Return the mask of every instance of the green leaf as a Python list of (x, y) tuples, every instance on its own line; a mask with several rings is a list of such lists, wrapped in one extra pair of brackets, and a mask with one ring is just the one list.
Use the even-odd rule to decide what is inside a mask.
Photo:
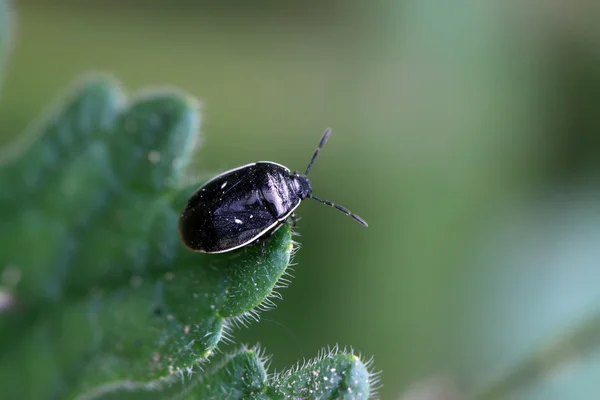
[(378, 375), (369, 373), (370, 362), (364, 363), (357, 356), (345, 351), (339, 353), (335, 350), (324, 352), (321, 355), (299, 367), (277, 374), (270, 380), (267, 392), (272, 399), (349, 399), (367, 399), (371, 395), (378, 380)]
[(186, 382), (175, 382), (171, 387), (158, 390), (153, 386), (124, 388), (101, 398), (105, 400), (122, 399), (134, 400), (141, 399), (148, 400), (177, 397), (184, 400), (225, 399), (231, 400), (240, 399), (268, 399), (273, 400), (296, 399), (368, 399), (373, 384), (378, 377), (369, 372), (369, 367), (354, 355), (333, 351), (325, 352), (319, 357), (293, 369), (269, 376), (264, 365), (266, 360), (258, 349), (242, 348), (234, 354), (225, 357), (215, 366), (206, 365), (206, 370), (194, 375)]
[(255, 349), (247, 349), (243, 348), (234, 354), (225, 358), (221, 364), (209, 371), (203, 376), (192, 381), (184, 398), (187, 400), (214, 399), (224, 399), (265, 398), (265, 390), (267, 386), (267, 375), (260, 352)]
[(220, 255), (204, 255), (184, 249), (178, 237), (177, 219), (193, 186), (181, 189), (200, 125), (196, 102), (183, 94), (170, 91), (148, 93), (128, 103), (118, 85), (110, 79), (101, 77), (80, 82), (21, 142), (11, 147), (0, 161), (0, 371), (0, 398), (40, 399), (49, 398), (72, 398), (92, 390), (99, 393), (146, 382), (165, 386), (186, 376), (209, 357), (233, 320), (246, 317), (269, 296), (286, 269), (292, 248), (290, 227), (286, 225), (263, 244)]
[(264, 359), (256, 349), (248, 349), (244, 347), (234, 354), (226, 356), (214, 366), (206, 365), (205, 370), (194, 371), (194, 375), (187, 376), (182, 380), (174, 382), (168, 386), (163, 386), (159, 389), (154, 385), (135, 386), (123, 387), (107, 395), (102, 393), (92, 393), (88, 400), (99, 398), (103, 400), (116, 400), (120, 399), (135, 400), (155, 400), (169, 398), (174, 398), (186, 400), (203, 399), (226, 399), (230, 400), (248, 398), (259, 398), (264, 397), (267, 386), (267, 375), (263, 363)]

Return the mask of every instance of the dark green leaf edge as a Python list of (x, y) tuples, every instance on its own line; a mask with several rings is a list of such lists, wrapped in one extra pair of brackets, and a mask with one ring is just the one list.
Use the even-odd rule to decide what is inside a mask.
[[(101, 72), (90, 72), (77, 78), (72, 82), (48, 103), (33, 119), (27, 126), (16, 138), (5, 145), (0, 147), (0, 168), (8, 168), (14, 163), (16, 164), (32, 147), (39, 140), (45, 135), (44, 128), (52, 122), (56, 115), (72, 102), (72, 100), (82, 93), (86, 87), (96, 84), (100, 85), (113, 86), (117, 89), (110, 94), (116, 97), (113, 99), (115, 109), (125, 109), (129, 104), (133, 104), (139, 98), (133, 97), (128, 99), (122, 86), (114, 77), (109, 74)], [(188, 94), (185, 98), (193, 101)], [(2, 66), (0, 59), (0, 67)]]
[[(252, 309), (239, 315), (230, 317), (225, 319), (223, 328), (224, 336), (224, 343), (234, 343), (233, 338), (233, 330), (244, 328), (248, 328), (251, 323), (260, 321), (260, 312), (268, 312), (276, 308), (276, 300), (282, 301), (283, 297), (279, 290), (288, 288), (292, 281), (295, 263), (293, 261), (295, 256), (301, 247), (301, 243), (291, 239), (289, 246), (289, 257), (287, 266), (268, 295)], [(292, 238), (299, 234), (290, 229)]]
[[(99, 71), (91, 71), (80, 76), (70, 83), (42, 110), (16, 139), (0, 147), (0, 168), (10, 167), (11, 163), (17, 163), (21, 157), (25, 155), (32, 146), (45, 135), (45, 128), (55, 119), (56, 115), (70, 105), (74, 99), (93, 86), (104, 86), (113, 98), (112, 112), (125, 112), (132, 106), (145, 100), (166, 97), (178, 98), (199, 115), (202, 109), (202, 103), (197, 99), (184, 91), (172, 86), (155, 86), (139, 90), (130, 96), (121, 83), (110, 74)], [(190, 185), (197, 187), (197, 181), (190, 181), (187, 177), (189, 166), (192, 157), (201, 145), (201, 134), (194, 134), (187, 138), (189, 145), (182, 156), (178, 157), (178, 163), (174, 164), (173, 173), (181, 175), (185, 174), (179, 182), (172, 182), (172, 191), (185, 191), (186, 187)], [(2, 21), (1, 8), (2, 0), (0, 0), (0, 29)], [(3, 62), (0, 58), (0, 68)], [(0, 42), (0, 51), (2, 50), (1, 41)]]

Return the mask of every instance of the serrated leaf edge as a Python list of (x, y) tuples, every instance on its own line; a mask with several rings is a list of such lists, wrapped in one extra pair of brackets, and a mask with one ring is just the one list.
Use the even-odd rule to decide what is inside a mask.
[(303, 369), (311, 368), (313, 366), (327, 358), (331, 358), (340, 355), (350, 356), (364, 365), (368, 372), (369, 399), (374, 400), (379, 400), (379, 391), (383, 385), (381, 383), (381, 370), (375, 370), (374, 367), (375, 358), (372, 356), (366, 360), (359, 352), (356, 356), (354, 349), (350, 346), (341, 348), (337, 343), (333, 346), (328, 346), (323, 348), (318, 352), (317, 356), (310, 359), (304, 359), (298, 362), (294, 365), (279, 372), (275, 371), (268, 376), (268, 382), (270, 383), (290, 376), (301, 371)]
[(92, 83), (102, 82), (113, 85), (117, 89), (120, 95), (117, 109), (121, 110), (125, 108), (129, 102), (126, 94), (122, 85), (119, 81), (109, 74), (100, 72), (92, 72), (82, 75), (74, 80), (41, 110), (33, 120), (17, 138), (11, 142), (0, 148), (0, 167), (4, 167), (16, 161), (39, 139), (44, 135), (44, 128), (62, 108), (66, 104), (84, 87)]

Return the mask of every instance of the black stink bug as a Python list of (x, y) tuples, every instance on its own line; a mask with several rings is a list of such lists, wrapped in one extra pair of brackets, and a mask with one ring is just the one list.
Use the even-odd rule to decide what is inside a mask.
[(329, 137), (331, 130), (327, 128), (306, 170), (305, 175), (301, 175), (296, 171), (292, 173), (287, 167), (273, 162), (263, 161), (242, 166), (223, 173), (209, 180), (192, 195), (180, 217), (179, 230), (182, 241), (192, 250), (207, 253), (223, 253), (243, 247), (276, 230), (288, 219), (304, 199), (311, 198), (333, 207), (350, 216), (363, 225), (368, 226), (364, 220), (343, 207), (312, 195), (312, 187), (307, 176), (321, 149)]

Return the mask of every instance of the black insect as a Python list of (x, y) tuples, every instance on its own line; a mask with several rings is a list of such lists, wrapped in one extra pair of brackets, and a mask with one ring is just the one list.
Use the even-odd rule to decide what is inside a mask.
[(192, 195), (180, 217), (179, 228), (181, 238), (186, 246), (193, 250), (208, 253), (221, 253), (231, 251), (247, 245), (266, 235), (274, 232), (288, 219), (304, 199), (311, 198), (333, 207), (350, 216), (363, 225), (368, 226), (364, 220), (343, 207), (312, 195), (312, 188), (307, 175), (332, 131), (327, 129), (306, 170), (306, 174), (301, 175), (296, 171), (292, 173), (287, 167), (276, 163), (263, 161), (242, 166), (223, 173), (208, 181)]

